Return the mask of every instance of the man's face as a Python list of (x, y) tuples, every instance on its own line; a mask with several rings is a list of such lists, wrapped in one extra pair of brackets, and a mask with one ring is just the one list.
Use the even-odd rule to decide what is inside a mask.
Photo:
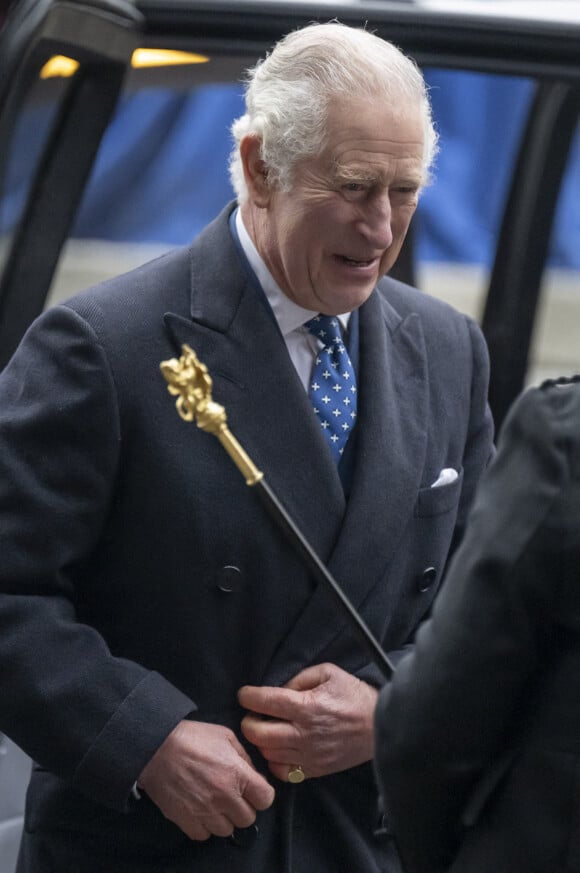
[(404, 107), (396, 114), (378, 99), (364, 103), (357, 101), (335, 102), (331, 107), (327, 126), (328, 142), (323, 154), (299, 164), (291, 191), (272, 190), (258, 208), (251, 204), (250, 228), (257, 248), (278, 284), (291, 299), (306, 309), (332, 314), (350, 311), (359, 306), (368, 298), (377, 282), (393, 265), (398, 255), (417, 204), (422, 175), (424, 137), (420, 109)]

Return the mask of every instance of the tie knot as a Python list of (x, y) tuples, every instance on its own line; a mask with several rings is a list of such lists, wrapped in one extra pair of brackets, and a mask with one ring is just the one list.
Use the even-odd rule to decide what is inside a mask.
[(337, 316), (331, 316), (320, 314), (304, 324), (310, 332), (321, 341), (325, 347), (331, 346), (337, 342), (342, 342), (342, 338), (340, 322)]

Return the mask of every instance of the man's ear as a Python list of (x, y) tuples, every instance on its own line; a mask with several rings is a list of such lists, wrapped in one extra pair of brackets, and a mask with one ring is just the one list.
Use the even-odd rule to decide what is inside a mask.
[(268, 205), (271, 193), (266, 166), (261, 156), (261, 140), (256, 135), (247, 135), (240, 141), (240, 154), (250, 201), (259, 208), (264, 208)]

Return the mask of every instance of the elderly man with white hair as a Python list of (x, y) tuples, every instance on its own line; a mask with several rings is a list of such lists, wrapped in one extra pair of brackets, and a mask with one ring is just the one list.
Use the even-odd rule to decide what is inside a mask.
[(0, 378), (0, 671), (4, 677), (0, 726), (34, 761), (17, 873), (226, 873), (396, 873), (400, 864), (382, 823), (373, 775), (373, 713), (383, 678), (333, 603), (236, 471), (217, 439), (180, 419), (158, 366), (189, 345), (209, 370), (215, 400), (226, 409), (230, 427), (392, 659), (409, 644), (432, 602), (492, 449), (492, 424), (487, 402), (488, 358), (481, 331), (468, 317), (390, 277), (438, 147), (426, 87), (417, 66), (392, 45), (367, 31), (334, 23), (310, 25), (286, 36), (248, 76), (245, 114), (235, 122), (231, 174), (237, 197), (190, 245), (49, 309), (32, 327)]

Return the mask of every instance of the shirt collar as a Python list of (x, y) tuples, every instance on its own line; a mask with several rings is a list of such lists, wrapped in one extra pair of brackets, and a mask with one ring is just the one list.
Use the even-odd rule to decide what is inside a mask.
[[(283, 336), (287, 335), (303, 325), (318, 313), (301, 307), (289, 298), (277, 284), (257, 250), (244, 225), (239, 207), (235, 214), (236, 228), (241, 246), (265, 294)], [(337, 316), (343, 329), (346, 330), (351, 313), (345, 313)]]

